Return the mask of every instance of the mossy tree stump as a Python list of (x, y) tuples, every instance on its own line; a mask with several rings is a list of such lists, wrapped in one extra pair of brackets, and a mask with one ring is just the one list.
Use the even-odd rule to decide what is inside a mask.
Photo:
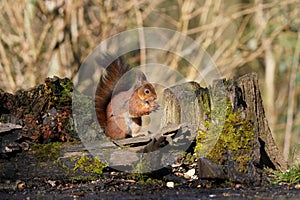
[(186, 83), (166, 89), (164, 93), (164, 117), (162, 121), (162, 127), (171, 123), (177, 125), (184, 124), (196, 126), (195, 130), (197, 135), (196, 140), (195, 153), (198, 157), (198, 174), (200, 178), (205, 178), (228, 179), (238, 182), (244, 182), (254, 184), (259, 184), (263, 178), (263, 168), (267, 167), (275, 169), (285, 169), (287, 165), (280, 153), (274, 141), (266, 119), (260, 93), (256, 74), (248, 74), (235, 80), (216, 80), (210, 88), (203, 88), (194, 82)]

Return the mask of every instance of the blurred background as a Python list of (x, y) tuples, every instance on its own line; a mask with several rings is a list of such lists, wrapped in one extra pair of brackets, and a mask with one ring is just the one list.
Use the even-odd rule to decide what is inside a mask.
[[(0, 89), (13, 93), (19, 89), (27, 89), (44, 81), (46, 77), (56, 76), (74, 79), (81, 64), (90, 52), (102, 41), (120, 32), (140, 27), (162, 27), (181, 32), (197, 41), (212, 58), (224, 78), (239, 76), (251, 72), (258, 73), (260, 87), (268, 120), (276, 142), (282, 151), (285, 158), (292, 162), (300, 162), (300, 75), (299, 71), (300, 57), (300, 0), (230, 0), (226, 1), (220, 0), (90, 0), (18, 0), (12, 1), (0, 0)], [(184, 62), (170, 54), (170, 59), (165, 59), (164, 64), (176, 68), (180, 68)], [(145, 63), (143, 56), (139, 56), (135, 62)]]

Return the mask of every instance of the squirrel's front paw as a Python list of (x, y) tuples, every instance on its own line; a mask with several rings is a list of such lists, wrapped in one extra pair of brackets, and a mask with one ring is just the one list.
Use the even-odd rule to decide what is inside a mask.
[(153, 111), (156, 111), (160, 109), (160, 105), (159, 104), (155, 104), (157, 105), (153, 106)]

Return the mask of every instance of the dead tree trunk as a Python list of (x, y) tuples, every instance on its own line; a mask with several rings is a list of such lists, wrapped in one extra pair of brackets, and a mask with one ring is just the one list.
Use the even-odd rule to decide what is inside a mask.
[[(272, 136), (265, 114), (259, 88), (256, 74), (248, 74), (235, 80), (218, 80), (208, 89), (202, 88), (196, 83), (187, 83), (167, 89), (164, 94), (164, 104), (165, 114), (162, 125), (165, 126), (170, 123), (179, 125), (181, 124), (196, 125), (199, 132), (196, 141), (195, 152), (199, 151), (199, 178), (224, 178), (239, 182), (258, 183), (263, 180), (263, 167), (267, 167), (275, 169), (286, 169), (287, 165), (277, 147)], [(203, 138), (200, 137), (201, 133)]]
[(268, 124), (265, 114), (263, 103), (260, 92), (258, 84), (257, 74), (253, 73), (252, 74), (248, 74), (244, 76), (237, 79), (238, 86), (241, 90), (242, 94), (242, 98), (244, 99), (247, 104), (247, 108), (246, 110), (249, 120), (253, 121), (255, 130), (258, 134), (258, 138), (260, 143), (261, 149), (261, 162), (268, 166), (274, 166), (273, 168), (285, 170), (287, 168), (287, 164), (284, 159), (275, 142)]

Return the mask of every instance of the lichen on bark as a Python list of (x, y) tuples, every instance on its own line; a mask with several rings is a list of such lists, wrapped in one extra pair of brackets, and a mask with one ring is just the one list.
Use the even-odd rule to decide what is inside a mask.
[[(246, 173), (253, 154), (253, 148), (255, 137), (253, 124), (245, 117), (244, 107), (240, 107), (236, 109), (233, 108), (233, 103), (228, 95), (224, 95), (217, 92), (213, 94), (214, 101), (210, 111), (207, 109), (203, 111), (206, 112), (208, 117), (201, 123), (196, 140), (195, 153), (196, 157), (203, 156), (203, 155), (218, 164), (225, 165), (231, 163), (237, 172)], [(208, 140), (215, 140), (212, 147)], [(225, 82), (226, 86), (230, 85), (233, 83)]]

